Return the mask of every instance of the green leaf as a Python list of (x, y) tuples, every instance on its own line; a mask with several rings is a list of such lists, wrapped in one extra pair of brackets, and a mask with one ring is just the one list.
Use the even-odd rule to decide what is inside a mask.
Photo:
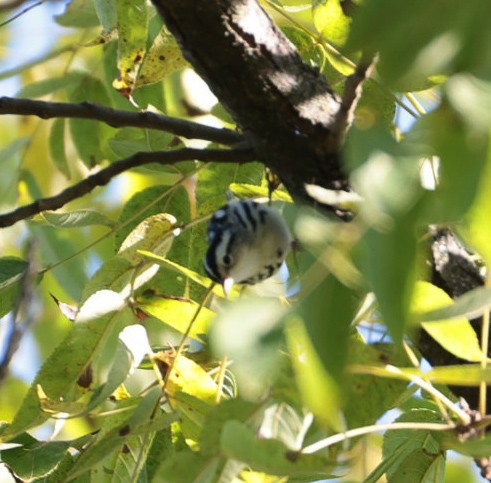
[(343, 430), (343, 422), (340, 417), (341, 395), (339, 386), (331, 374), (327, 371), (314, 346), (301, 319), (292, 317), (288, 322), (288, 327), (286, 332), (289, 349), (292, 355), (292, 363), (299, 392), (304, 405), (310, 409), (322, 424), (337, 431)]
[(323, 66), (324, 58), (323, 52), (313, 35), (310, 35), (303, 30), (299, 28), (288, 25), (282, 25), (281, 28), (283, 32), (296, 47), (304, 62), (310, 65)]
[(138, 264), (144, 259), (138, 251), (150, 251), (160, 256), (166, 256), (172, 245), (175, 235), (176, 220), (173, 216), (166, 213), (160, 213), (149, 217), (140, 222), (123, 241), (118, 254), (122, 257), (128, 260), (134, 265)]
[(491, 5), (486, 0), (469, 0), (464, 10), (458, 8), (462, 4), (457, 0), (449, 0), (443, 12), (438, 3), (416, 0), (409, 3), (390, 0), (379, 0), (371, 2), (364, 2), (354, 18), (348, 44), (349, 49), (380, 53), (380, 61), (378, 69), (386, 82), (399, 91), (410, 91), (416, 86), (421, 86), (428, 77), (465, 70), (482, 72), (490, 54), (489, 49), (479, 49), (478, 45), (489, 45), (490, 34), (484, 19), (487, 15), (491, 15)]
[(4, 205), (15, 205), (19, 202), (18, 197), (19, 182), (23, 174), (21, 170), (22, 162), (22, 154), (29, 142), (29, 137), (19, 137), (5, 146), (4, 145), (0, 151), (0, 164), (3, 169), (3, 175), (0, 181), (0, 202)]
[(283, 319), (287, 308), (277, 300), (272, 298), (243, 296), (222, 308), (218, 314), (209, 334), (210, 344), (214, 354), (219, 358), (226, 357), (234, 361), (232, 370), (237, 379), (239, 391), (245, 398), (253, 400), (262, 396), (274, 381), (280, 362), (280, 349), (283, 339)]
[[(352, 175), (354, 187), (364, 200), (362, 215), (370, 227), (365, 233), (357, 249), (357, 253), (360, 257), (359, 266), (377, 299), (380, 310), (391, 335), (396, 343), (400, 342), (409, 319), (409, 306), (416, 277), (417, 261), (417, 241), (416, 237), (423, 194), (419, 177), (419, 161), (417, 157), (405, 153), (406, 146), (398, 145), (378, 126), (366, 131), (354, 131), (352, 138), (350, 161), (353, 165), (363, 160), (363, 164), (355, 169)], [(378, 147), (374, 145), (376, 141), (380, 143)]]
[[(394, 407), (407, 387), (407, 381), (380, 377), (376, 375), (365, 374), (357, 375), (346, 376), (343, 386), (345, 404), (343, 410), (348, 429), (374, 424), (385, 412)], [(373, 366), (382, 363), (401, 367), (409, 364), (404, 351), (395, 352), (391, 344), (366, 344), (359, 335), (355, 334), (350, 339), (349, 356), (349, 363), (365, 366)]]
[(153, 41), (150, 47), (146, 53), (134, 87), (140, 87), (144, 85), (151, 84), (159, 81), (166, 76), (177, 70), (181, 69), (189, 65), (182, 53), (174, 37), (169, 33), (165, 27), (163, 27)]
[[(384, 436), (383, 451), (384, 457), (389, 457), (396, 452), (399, 456), (392, 466), (387, 469), (388, 481), (406, 483), (422, 482), (426, 483), (443, 481), (443, 474), (445, 457), (440, 442), (443, 435), (436, 433), (432, 433), (426, 430), (408, 430), (387, 431)], [(441, 422), (441, 417), (436, 413), (429, 410), (412, 410), (398, 417), (397, 422)], [(429, 478), (432, 474), (438, 476), (434, 479)]]
[[(112, 426), (83, 451), (77, 460), (69, 475), (72, 478), (84, 473), (106, 458), (115, 451), (120, 450), (125, 444), (129, 445), (128, 450), (133, 446), (133, 451), (138, 452), (138, 446), (142, 444), (141, 436), (147, 436), (168, 427), (173, 422), (177, 419), (177, 415), (161, 413), (157, 411), (157, 415), (154, 416), (155, 410), (161, 395), (160, 388), (155, 388), (152, 392), (132, 403), (134, 409), (126, 414), (125, 419), (120, 423)], [(135, 442), (134, 437), (138, 437)]]
[[(72, 140), (82, 161), (90, 168), (97, 164), (105, 158), (103, 149), (108, 139), (115, 129), (99, 122), (91, 120), (74, 118), (69, 120), (69, 124)], [(68, 93), (70, 102), (78, 103), (79, 102), (89, 101), (104, 105), (110, 105), (110, 101), (106, 90), (106, 86), (98, 79), (87, 74), (84, 74), (77, 84), (70, 89)]]
[(22, 280), (25, 274), (28, 264), (26, 261), (13, 257), (0, 258), (0, 317), (2, 317), (13, 309), (17, 300)]
[(146, 4), (145, 0), (117, 0), (117, 19), (118, 41), (118, 61), (117, 63), (119, 74), (118, 80), (113, 85), (119, 90), (123, 92), (129, 93), (133, 90), (141, 64), (145, 55), (148, 30), (148, 20)]
[(39, 385), (51, 400), (62, 398), (66, 401), (76, 400), (83, 393), (83, 389), (78, 383), (78, 379), (88, 366), (104, 353), (105, 357), (109, 357), (115, 351), (117, 340), (114, 336), (126, 325), (134, 320), (131, 311), (124, 308), (124, 300), (117, 294), (108, 290), (98, 292), (88, 299), (78, 312), (76, 321), (63, 341), (54, 351), (44, 364), (34, 380), (12, 423), (0, 436), (1, 441), (5, 441), (25, 430), (35, 427), (47, 419), (48, 415), (40, 410), (37, 393)]
[(69, 165), (65, 150), (65, 119), (55, 119), (51, 128), (49, 139), (50, 154), (53, 161), (58, 170), (68, 179), (71, 177)]
[(409, 368), (401, 370), (405, 373), (411, 374), (426, 378), (436, 384), (442, 384), (458, 386), (477, 386), (483, 381), (489, 384), (491, 381), (491, 368), (482, 369), (479, 365), (467, 364), (462, 365), (435, 367), (428, 371), (424, 372)]
[[(112, 151), (111, 158), (115, 160), (128, 157), (136, 153), (144, 151), (155, 151), (164, 150), (174, 138), (172, 134), (165, 132), (147, 129), (133, 128), (128, 128), (119, 129), (108, 143)], [(179, 175), (180, 171), (172, 166), (165, 166), (155, 165), (160, 167), (161, 171), (173, 173)], [(143, 168), (139, 170), (137, 171), (143, 171)], [(145, 171), (148, 171), (148, 166)]]
[(57, 23), (65, 27), (69, 27), (84, 28), (97, 26), (99, 24), (97, 16), (94, 8), (94, 4), (92, 0), (71, 0), (67, 5), (64, 13), (55, 17)]
[(187, 451), (182, 451), (163, 461), (155, 473), (152, 479), (152, 483), (187, 483), (192, 482), (209, 483), (213, 483), (217, 481), (217, 474), (221, 460), (215, 457), (211, 458), (190, 450)]
[[(440, 344), (446, 350), (459, 358), (470, 361), (478, 362), (482, 360), (482, 353), (477, 335), (467, 318), (461, 316), (457, 318), (447, 318), (436, 321), (430, 321), (422, 322), (421, 324), (428, 334)], [(417, 282), (411, 304), (411, 308), (415, 315), (416, 320), (420, 320), (417, 314), (423, 312), (433, 311), (438, 308), (444, 306), (448, 306), (452, 304), (452, 299), (441, 289), (427, 282)]]
[(46, 442), (42, 443), (27, 434), (24, 434), (12, 441), (22, 446), (8, 450), (2, 450), (2, 462), (8, 465), (15, 473), (17, 477), (22, 481), (31, 481), (45, 477), (53, 471), (59, 464), (65, 455), (70, 446), (70, 442)]
[[(269, 194), (267, 186), (261, 186), (253, 185), (245, 183), (231, 183), (229, 187), (230, 191), (232, 191), (236, 197), (240, 199), (251, 198), (268, 198)], [(285, 202), (292, 203), (293, 201), (290, 195), (285, 191), (279, 190), (275, 190), (272, 194), (272, 201), (281, 201)]]
[(484, 287), (478, 287), (466, 293), (454, 300), (450, 299), (451, 303), (441, 307), (433, 309), (429, 307), (425, 310), (415, 312), (415, 317), (424, 322), (429, 321), (436, 321), (455, 318), (465, 317), (469, 319), (477, 318), (487, 311), (491, 305), (491, 288), (482, 286)]
[(64, 263), (50, 271), (60, 285), (67, 294), (74, 299), (78, 299), (83, 288), (86, 279), (85, 262), (79, 257), (71, 258), (77, 250), (77, 241), (68, 236), (66, 232), (41, 223), (29, 222), (28, 226), (31, 236), (35, 238), (41, 254), (43, 265), (48, 266), (63, 260), (67, 259), (66, 263)]
[[(176, 218), (178, 223), (187, 222), (189, 216), (176, 216), (181, 213), (174, 213), (168, 210), (170, 204), (169, 199), (176, 195), (174, 191), (168, 187), (164, 186), (152, 186), (136, 193), (132, 197), (124, 206), (118, 221), (121, 226), (115, 236), (115, 246), (118, 251), (123, 242), (134, 228), (141, 222), (152, 215), (163, 213), (168, 213)], [(175, 191), (181, 192), (181, 187)], [(184, 200), (178, 200), (184, 205)], [(186, 206), (180, 211), (185, 211)]]
[[(86, 284), (82, 293), (81, 300), (81, 304), (97, 291), (104, 289), (108, 289), (120, 294), (124, 297), (129, 295), (133, 276), (135, 269), (133, 265), (127, 260), (121, 257), (117, 256), (105, 261), (93, 276)], [(133, 282), (133, 289), (140, 288), (141, 282), (138, 276)]]
[(242, 423), (230, 419), (223, 427), (221, 439), (221, 447), (223, 455), (247, 464), (252, 470), (264, 472), (268, 474), (310, 478), (314, 480), (320, 480), (328, 474), (329, 465), (325, 459), (316, 455), (303, 455), (289, 450), (284, 444), (277, 440), (256, 438), (254, 432)]
[(115, 28), (117, 23), (117, 5), (116, 0), (94, 0), (94, 5), (97, 16), (101, 25), (102, 25), (104, 32), (109, 32)]
[[(189, 324), (195, 315), (199, 305), (191, 300), (185, 299), (179, 299), (163, 296), (152, 296), (150, 297), (143, 297), (139, 299), (136, 306), (144, 312), (158, 319), (182, 334), (186, 333)], [(210, 323), (215, 314), (208, 308), (202, 307), (199, 312), (188, 335), (190, 337), (204, 343), (203, 335), (207, 335)]]
[[(210, 280), (208, 277), (202, 276), (195, 272), (183, 266), (177, 264), (168, 259), (163, 258), (152, 253), (141, 250), (140, 253), (146, 257), (159, 263), (160, 265), (169, 267), (182, 274), (194, 282), (195, 282), (203, 287), (208, 288), (210, 287)], [(224, 298), (223, 288), (215, 284), (213, 289), (213, 293), (218, 296)], [(233, 290), (229, 293), (232, 297), (238, 295), (240, 289), (234, 288), (231, 289)]]
[[(190, 201), (189, 194), (182, 186), (176, 187), (170, 187), (156, 185), (143, 190), (135, 194), (125, 205), (119, 219), (122, 228), (116, 234), (115, 239), (116, 247), (120, 244), (123, 238), (142, 220), (154, 214), (168, 213), (176, 218), (178, 226), (190, 220)], [(153, 278), (148, 288), (160, 293), (164, 293), (168, 295), (184, 296), (196, 299), (202, 295), (202, 289), (197, 293), (189, 292), (188, 281), (175, 271), (166, 269), (162, 267), (155, 278)], [(166, 256), (180, 265), (194, 269), (190, 261), (194, 257), (199, 256), (199, 265), (202, 266), (202, 259), (204, 252), (196, 254), (196, 248), (190, 240), (191, 236), (190, 230), (183, 230), (178, 236)], [(178, 232), (170, 232), (166, 234), (160, 233), (164, 242), (164, 236), (177, 235)], [(143, 250), (142, 246), (137, 248)]]
[(312, 13), (314, 25), (316, 29), (324, 38), (338, 47), (343, 46), (347, 39), (350, 30), (351, 18), (345, 15), (342, 8), (339, 0), (316, 0), (312, 2)]
[(65, 75), (61, 77), (52, 77), (26, 85), (17, 93), (17, 97), (30, 98), (40, 97), (75, 86), (81, 82), (85, 74), (81, 72), (76, 71), (72, 72), (69, 72)]
[(210, 457), (218, 453), (220, 449), (220, 440), (222, 431), (227, 422), (233, 420), (243, 422), (249, 421), (254, 416), (258, 414), (258, 404), (246, 401), (239, 398), (224, 400), (217, 405), (211, 408), (207, 413), (205, 421), (199, 439), (201, 453)]
[[(436, 190), (429, 196), (427, 209), (430, 223), (442, 223), (453, 222), (464, 217), (475, 201), (482, 175), (489, 157), (488, 148), (488, 133), (475, 129), (459, 116), (447, 103), (443, 103), (439, 108), (426, 116), (414, 129), (424, 136), (424, 141), (430, 144), (440, 159), (439, 176), (439, 183)], [(468, 160), (464, 166), (461, 159)]]
[(348, 354), (348, 340), (356, 307), (353, 290), (349, 288), (328, 272), (315, 260), (308, 270), (318, 269), (318, 279), (313, 283), (307, 278), (305, 282), (305, 290), (300, 292), (301, 302), (298, 308), (298, 312), (302, 318), (314, 348), (328, 373), (339, 383), (344, 376), (344, 370)]
[(41, 217), (51, 226), (59, 228), (75, 228), (96, 225), (100, 225), (114, 227), (116, 223), (101, 213), (91, 210), (77, 210), (77, 211), (61, 213), (52, 211), (45, 211), (41, 213)]

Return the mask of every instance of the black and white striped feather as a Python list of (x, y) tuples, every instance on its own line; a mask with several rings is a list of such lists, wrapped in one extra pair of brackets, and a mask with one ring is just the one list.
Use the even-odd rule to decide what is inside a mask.
[(292, 243), (292, 237), (284, 220), (278, 211), (271, 207), (247, 199), (230, 201), (215, 212), (210, 221), (208, 229), (208, 238), (209, 246), (204, 262), (206, 274), (215, 282), (223, 284), (228, 279), (238, 284), (256, 284), (274, 275), (284, 262)]

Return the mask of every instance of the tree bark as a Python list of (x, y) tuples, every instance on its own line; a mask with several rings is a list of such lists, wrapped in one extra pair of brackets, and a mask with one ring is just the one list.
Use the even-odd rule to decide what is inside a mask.
[(337, 121), (342, 103), (318, 70), (304, 63), (296, 49), (255, 0), (152, 0), (166, 25), (176, 38), (185, 56), (232, 115), (261, 162), (277, 173), (291, 194), (298, 199), (309, 200), (304, 183), (313, 183), (332, 189), (348, 189), (348, 180), (341, 164), (340, 148), (344, 137), (344, 127)]

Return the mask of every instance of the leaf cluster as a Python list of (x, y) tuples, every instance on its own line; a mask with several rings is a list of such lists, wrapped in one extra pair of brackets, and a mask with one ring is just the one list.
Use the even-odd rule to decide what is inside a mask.
[[(240, 198), (268, 199), (269, 189), (261, 162), (206, 162), (188, 158), (172, 163), (146, 163), (113, 179), (112, 183), (83, 197), (75, 196), (63, 210), (47, 211), (40, 202), (37, 215), (2, 231), (0, 267), (0, 317), (11, 333), (4, 338), (15, 357), (0, 359), (1, 462), (19, 481), (75, 481), (244, 482), (340, 480), (410, 482), (458, 481), (447, 450), (473, 457), (485, 455), (489, 439), (472, 439), (488, 422), (477, 423), (444, 386), (480, 388), (481, 413), (486, 407), (486, 386), (491, 380), (488, 358), (490, 288), (483, 285), (454, 299), (428, 280), (428, 226), (450, 226), (481, 258), (475, 265), (488, 266), (491, 260), (488, 198), (491, 182), (489, 139), (491, 92), (488, 3), (483, 0), (442, 6), (438, 1), (263, 0), (262, 5), (297, 48), (305, 62), (319, 71), (339, 95), (365, 53), (379, 59), (361, 94), (342, 156), (354, 192), (334, 192), (312, 183), (308, 191), (318, 204), (334, 205), (355, 215), (349, 224), (326, 216), (316, 209), (295, 205), (282, 187), (272, 193), (272, 204), (282, 211), (302, 249), (288, 260), (288, 274), (246, 291), (234, 290), (229, 299), (202, 274), (207, 219), (225, 202), (227, 190)], [(1, 211), (43, 200), (139, 153), (170, 152), (186, 147), (188, 153), (222, 148), (211, 131), (199, 131), (198, 121), (235, 129), (231, 116), (213, 96), (207, 108), (193, 93), (204, 88), (152, 6), (143, 0), (72, 0), (54, 21), (65, 30), (47, 55), (0, 74), (4, 78), (21, 75), (17, 97), (82, 106), (100, 105), (125, 113), (153, 113), (175, 128), (110, 123), (97, 108), (94, 116), (61, 115), (8, 119), (0, 117), (4, 175), (0, 180)], [(418, 334), (422, 331), (461, 363), (424, 369), (418, 347)], [(32, 333), (35, 348), (16, 347)], [(197, 129), (185, 136), (175, 120)], [(20, 366), (28, 367), (28, 378), (18, 375)], [(241, 134), (229, 133), (230, 139), (242, 140)], [(15, 30), (15, 21), (2, 27)], [(34, 251), (25, 249), (33, 239)]]

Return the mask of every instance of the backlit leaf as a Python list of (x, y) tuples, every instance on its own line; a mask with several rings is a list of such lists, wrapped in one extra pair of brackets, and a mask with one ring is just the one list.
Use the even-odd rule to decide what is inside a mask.
[[(172, 297), (160, 296), (145, 296), (137, 301), (137, 307), (144, 312), (160, 320), (169, 326), (183, 334), (187, 331), (189, 325), (200, 305), (188, 299), (177, 299)], [(188, 336), (202, 342), (204, 341), (203, 335), (207, 334), (210, 323), (214, 316), (214, 312), (203, 306), (199, 311), (198, 315), (194, 320), (191, 330)]]
[(118, 41), (118, 68), (119, 74), (118, 79), (114, 81), (113, 86), (125, 95), (129, 95), (134, 88), (138, 73), (145, 54), (148, 28), (148, 20), (146, 2), (143, 0), (117, 0), (117, 19)]
[[(470, 323), (465, 317), (459, 317), (457, 318), (441, 319), (437, 321), (427, 321), (421, 323), (422, 327), (445, 349), (456, 356), (465, 360), (476, 362), (482, 360), (482, 353), (477, 335)], [(416, 313), (427, 312), (443, 306), (447, 306), (452, 303), (452, 299), (441, 289), (427, 282), (417, 282), (411, 304), (412, 311)], [(417, 321), (418, 315), (414, 315)]]

